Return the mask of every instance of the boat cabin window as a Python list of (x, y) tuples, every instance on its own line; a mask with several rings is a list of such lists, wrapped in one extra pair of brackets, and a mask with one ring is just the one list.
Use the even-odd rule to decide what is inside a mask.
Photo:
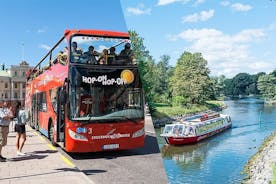
[(183, 125), (175, 125), (173, 129), (173, 134), (180, 135), (182, 134), (183, 130)]
[(190, 126), (186, 127), (185, 126), (185, 130), (184, 135), (188, 136), (189, 135), (194, 135), (194, 128)]
[(173, 127), (173, 125), (166, 125), (163, 131), (164, 134), (168, 134), (172, 131)]

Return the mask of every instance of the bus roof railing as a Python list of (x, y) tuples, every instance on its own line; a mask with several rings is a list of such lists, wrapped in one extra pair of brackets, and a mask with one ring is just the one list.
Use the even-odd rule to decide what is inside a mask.
[[(66, 36), (63, 36), (48, 52), (38, 63), (31, 71), (29, 74), (29, 76), (27, 76), (27, 78), (28, 80), (30, 76), (40, 70), (40, 66), (43, 61), (50, 55), (50, 58), (52, 54), (52, 51), (64, 40)], [(50, 59), (51, 61), (51, 57)]]

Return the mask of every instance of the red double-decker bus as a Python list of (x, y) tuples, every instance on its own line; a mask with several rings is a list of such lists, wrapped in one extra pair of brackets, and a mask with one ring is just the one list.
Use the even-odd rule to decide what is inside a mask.
[(95, 152), (109, 150), (131, 149), (143, 146), (145, 137), (144, 122), (144, 103), (143, 92), (137, 64), (131, 52), (128, 48), (131, 42), (128, 33), (97, 30), (66, 30), (64, 35), (29, 73), (27, 79), (25, 106), (30, 115), (30, 126), (38, 130), (52, 141), (54, 145), (58, 144), (69, 152)]

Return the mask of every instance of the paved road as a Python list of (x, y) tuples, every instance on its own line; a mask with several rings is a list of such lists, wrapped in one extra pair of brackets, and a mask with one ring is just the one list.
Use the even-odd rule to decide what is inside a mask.
[(120, 151), (102, 153), (68, 154), (72, 158), (72, 162), (82, 171), (94, 182), (97, 184), (108, 183), (136, 183), (165, 184), (167, 183), (167, 179), (163, 165), (163, 163), (155, 135), (154, 128), (152, 124), (151, 116), (146, 116), (146, 122), (145, 126), (146, 132), (145, 146), (142, 148), (124, 151)]

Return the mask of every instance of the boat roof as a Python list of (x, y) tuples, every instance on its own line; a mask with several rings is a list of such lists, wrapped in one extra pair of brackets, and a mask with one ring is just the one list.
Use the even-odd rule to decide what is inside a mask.
[(176, 121), (172, 124), (174, 125), (179, 124), (177, 125), (181, 124), (184, 125), (193, 126), (202, 125), (210, 123), (214, 121), (217, 121), (223, 119), (229, 115), (220, 114), (218, 115), (220, 116), (209, 119), (203, 120), (199, 118), (196, 118), (188, 120), (182, 121), (184, 122), (178, 121)]

